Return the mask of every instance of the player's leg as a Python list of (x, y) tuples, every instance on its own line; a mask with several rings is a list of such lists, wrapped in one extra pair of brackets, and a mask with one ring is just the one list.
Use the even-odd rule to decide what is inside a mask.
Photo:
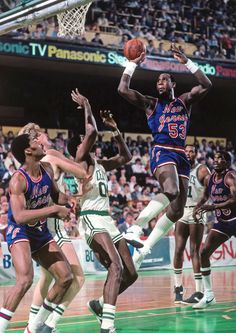
[(142, 211), (135, 222), (142, 227), (146, 225), (149, 221), (155, 217), (167, 207), (170, 203), (172, 201), (178, 196), (179, 192), (179, 183), (177, 171), (175, 164), (172, 163), (157, 167), (154, 173), (155, 178), (159, 181), (162, 193), (157, 194), (155, 198), (149, 202), (149, 203)]
[(120, 256), (124, 267), (122, 277), (119, 293), (120, 294), (124, 291), (137, 280), (138, 276), (128, 247), (126, 242), (125, 239), (122, 239), (115, 243), (116, 247)]
[(181, 222), (183, 221), (177, 221), (175, 225), (175, 249), (173, 262), (174, 270), (174, 281), (175, 303), (181, 303), (181, 302), (183, 298), (183, 286), (182, 275), (183, 257), (183, 253), (186, 246), (186, 243), (189, 236), (189, 225), (186, 223)]
[(104, 285), (103, 294), (103, 310), (102, 317), (101, 332), (107, 332), (114, 327), (115, 312), (116, 308), (117, 297), (119, 293), (123, 272), (123, 267), (121, 259), (117, 250), (109, 234), (104, 232), (105, 233), (99, 233), (94, 235), (93, 239), (90, 245), (96, 256), (101, 263), (108, 271), (107, 279)]
[(65, 242), (61, 247), (62, 251), (67, 259), (70, 265), (72, 272), (73, 276), (73, 280), (71, 285), (70, 287), (65, 294), (60, 304), (53, 311), (48, 318), (45, 324), (51, 328), (55, 328), (61, 317), (66, 309), (82, 287), (85, 281), (83, 271), (77, 255), (73, 245), (72, 242)]
[[(175, 200), (172, 201), (168, 207), (166, 213), (159, 219), (151, 233), (148, 238), (144, 243), (144, 247), (138, 252), (133, 257), (136, 269), (139, 268), (144, 258), (150, 251), (157, 242), (173, 227), (173, 223), (177, 222), (183, 215), (185, 203), (186, 203), (188, 184), (188, 178), (184, 177), (178, 177), (177, 171), (175, 166), (171, 165), (167, 165), (160, 168), (160, 174), (159, 178), (162, 188), (166, 187), (169, 191), (169, 186), (173, 185), (174, 189), (174, 192), (177, 191), (178, 195)], [(170, 177), (172, 179), (165, 179)], [(169, 173), (171, 169), (171, 175)]]
[(40, 277), (34, 289), (32, 304), (31, 305), (29, 317), (28, 324), (31, 324), (34, 320), (47, 294), (50, 285), (53, 279), (52, 275), (46, 270), (42, 267), (41, 266)]
[(48, 270), (55, 280), (53, 285), (48, 292), (46, 297), (32, 324), (29, 325), (29, 332), (33, 333), (40, 327), (41, 327), (51, 313), (60, 303), (64, 295), (70, 286), (72, 282), (72, 275), (70, 267), (68, 262), (61, 250), (54, 240), (48, 243), (41, 248), (33, 254), (33, 258), (43, 267)]
[(201, 271), (203, 280), (204, 288), (204, 297), (197, 304), (193, 305), (193, 308), (196, 309), (206, 308), (208, 306), (215, 304), (216, 301), (214, 295), (212, 288), (211, 276), (210, 257), (217, 248), (226, 241), (227, 241), (229, 237), (225, 234), (212, 229), (211, 229), (208, 235), (205, 243), (203, 248), (201, 252)]
[(184, 302), (189, 304), (198, 303), (203, 297), (203, 291), (202, 276), (200, 268), (200, 248), (203, 236), (204, 230), (204, 224), (202, 223), (191, 223), (190, 225), (189, 223), (190, 241), (190, 254), (192, 262), (195, 284), (195, 291), (188, 299), (184, 300)]
[(3, 306), (0, 311), (0, 332), (2, 333), (6, 330), (10, 320), (14, 313), (21, 300), (30, 287), (33, 281), (33, 270), (31, 253), (30, 246), (28, 241), (22, 241), (13, 244), (11, 248), (11, 253), (13, 264), (15, 268), (16, 276), (16, 280), (15, 285), (7, 290), (3, 304)]

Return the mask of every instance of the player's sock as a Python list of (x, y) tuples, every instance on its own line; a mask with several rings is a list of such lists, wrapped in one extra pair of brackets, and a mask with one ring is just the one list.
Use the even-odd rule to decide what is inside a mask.
[(168, 206), (170, 202), (166, 195), (162, 193), (158, 193), (155, 198), (149, 202), (147, 206), (142, 210), (137, 219), (136, 222), (139, 226), (144, 227), (148, 222), (154, 218)]
[(196, 292), (202, 292), (203, 290), (202, 274), (200, 273), (194, 273), (194, 277), (195, 281)]
[(182, 268), (174, 268), (174, 286), (176, 287), (180, 287), (182, 284)]
[(213, 293), (212, 289), (211, 276), (211, 268), (209, 267), (205, 267), (207, 268), (201, 268), (201, 272), (204, 274), (202, 274), (204, 289), (204, 294), (209, 295), (207, 294), (211, 294)]
[(32, 323), (34, 320), (40, 308), (41, 307), (33, 304), (32, 303), (30, 310), (28, 324)]
[(117, 307), (112, 305), (104, 303), (103, 307), (103, 311), (102, 320), (101, 329), (108, 329), (114, 326), (115, 312), (116, 308)]
[(12, 312), (4, 308), (1, 308), (0, 311), (0, 333), (6, 332), (5, 331), (7, 328), (13, 315), (14, 315), (14, 312)]
[(144, 243), (144, 247), (140, 250), (142, 253), (147, 254), (158, 241), (173, 227), (173, 222), (168, 218), (166, 214), (164, 214), (157, 222), (154, 228), (148, 238)]
[(52, 328), (55, 328), (57, 324), (62, 316), (66, 308), (63, 304), (61, 304), (57, 306), (49, 316), (45, 323), (48, 326)]
[(42, 306), (40, 308), (33, 322), (29, 324), (29, 330), (34, 332), (37, 329), (42, 325), (44, 324), (46, 320), (52, 312), (57, 306), (57, 304), (50, 302), (46, 299), (45, 299)]
[(104, 300), (103, 296), (101, 296), (98, 301), (99, 301), (99, 303), (101, 306), (102, 308), (104, 304)]

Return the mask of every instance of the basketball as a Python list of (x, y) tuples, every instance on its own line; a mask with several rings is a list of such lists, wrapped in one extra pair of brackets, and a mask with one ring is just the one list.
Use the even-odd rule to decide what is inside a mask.
[(144, 43), (141, 40), (137, 39), (132, 39), (128, 41), (127, 41), (124, 47), (124, 53), (125, 57), (129, 60), (133, 60), (137, 58), (141, 55), (142, 52), (146, 52), (146, 47)]

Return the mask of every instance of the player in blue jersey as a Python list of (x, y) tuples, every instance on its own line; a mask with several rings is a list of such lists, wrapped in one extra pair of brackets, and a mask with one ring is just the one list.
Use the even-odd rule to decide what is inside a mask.
[(152, 148), (150, 161), (152, 173), (160, 183), (161, 191), (148, 205), (140, 214), (137, 219), (137, 223), (142, 226), (155, 217), (167, 207), (167, 213), (160, 218), (154, 229), (146, 241), (144, 246), (134, 260), (138, 269), (145, 255), (149, 252), (156, 242), (164, 236), (173, 225), (177, 221), (182, 217), (186, 201), (190, 168), (190, 165), (186, 157), (184, 149), (190, 114), (191, 105), (203, 98), (211, 87), (211, 82), (202, 71), (172, 43), (171, 48), (174, 58), (187, 67), (198, 81), (198, 85), (194, 87), (188, 92), (183, 93), (178, 97), (174, 97), (174, 90), (176, 83), (172, 75), (165, 73), (160, 74), (157, 80), (157, 97), (143, 95), (137, 91), (130, 88), (130, 81), (137, 65), (141, 63), (146, 56), (143, 52), (139, 58), (129, 61), (122, 76), (118, 89), (120, 95), (146, 113), (148, 124), (153, 136), (154, 143)]
[[(204, 286), (204, 297), (198, 303), (193, 306), (194, 309), (202, 309), (207, 307), (216, 303), (213, 291), (212, 292), (210, 261), (210, 257), (215, 250), (232, 236), (236, 237), (236, 173), (229, 169), (231, 161), (230, 155), (226, 152), (215, 153), (213, 166), (214, 170), (210, 178), (208, 183), (205, 187), (204, 195), (197, 205), (194, 211), (194, 216), (199, 219), (202, 213), (209, 211), (215, 211), (216, 221), (213, 226), (208, 235), (201, 253), (201, 269)], [(205, 204), (210, 198), (213, 204)]]
[[(24, 295), (30, 287), (33, 281), (33, 273), (32, 258), (51, 273), (54, 277), (55, 281), (52, 287), (49, 291), (42, 306), (39, 311), (34, 325), (26, 328), (26, 332), (31, 333), (40, 332), (40, 324), (45, 321), (48, 316), (61, 300), (72, 282), (72, 276), (70, 268), (60, 249), (49, 232), (47, 226), (47, 217), (55, 215), (62, 219), (69, 217), (70, 209), (62, 206), (68, 204), (68, 196), (58, 191), (57, 186), (53, 179), (53, 173), (51, 167), (46, 163), (39, 162), (44, 154), (41, 146), (27, 134), (19, 136), (13, 140), (11, 148), (14, 156), (22, 165), (20, 169), (15, 172), (11, 179), (9, 187), (10, 195), (10, 205), (8, 217), (7, 242), (11, 253), (16, 275), (16, 284), (7, 291), (3, 305), (0, 311), (0, 332), (3, 333), (7, 328), (10, 320)], [(55, 204), (49, 205), (52, 199)]]

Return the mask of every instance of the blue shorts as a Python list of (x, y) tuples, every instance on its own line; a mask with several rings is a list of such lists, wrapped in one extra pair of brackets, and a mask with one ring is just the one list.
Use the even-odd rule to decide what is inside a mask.
[(236, 218), (234, 221), (228, 222), (224, 222), (220, 221), (214, 224), (212, 228), (212, 230), (215, 230), (220, 232), (221, 233), (225, 234), (229, 238), (233, 236), (236, 237)]
[(183, 148), (181, 153), (174, 149), (167, 149), (156, 145), (152, 147), (150, 157), (150, 165), (152, 173), (154, 174), (157, 168), (165, 165), (172, 164), (176, 166), (177, 172), (180, 177), (189, 178), (190, 170), (190, 164), (184, 152)]
[(30, 243), (31, 253), (33, 253), (37, 251), (47, 244), (48, 243), (53, 240), (53, 238), (49, 231), (47, 227), (47, 223), (45, 223), (41, 226), (37, 228), (38, 227), (28, 227), (30, 226), (21, 224), (11, 223), (8, 225), (7, 232), (6, 240), (9, 248), (10, 250), (13, 244), (18, 242), (27, 241)]

